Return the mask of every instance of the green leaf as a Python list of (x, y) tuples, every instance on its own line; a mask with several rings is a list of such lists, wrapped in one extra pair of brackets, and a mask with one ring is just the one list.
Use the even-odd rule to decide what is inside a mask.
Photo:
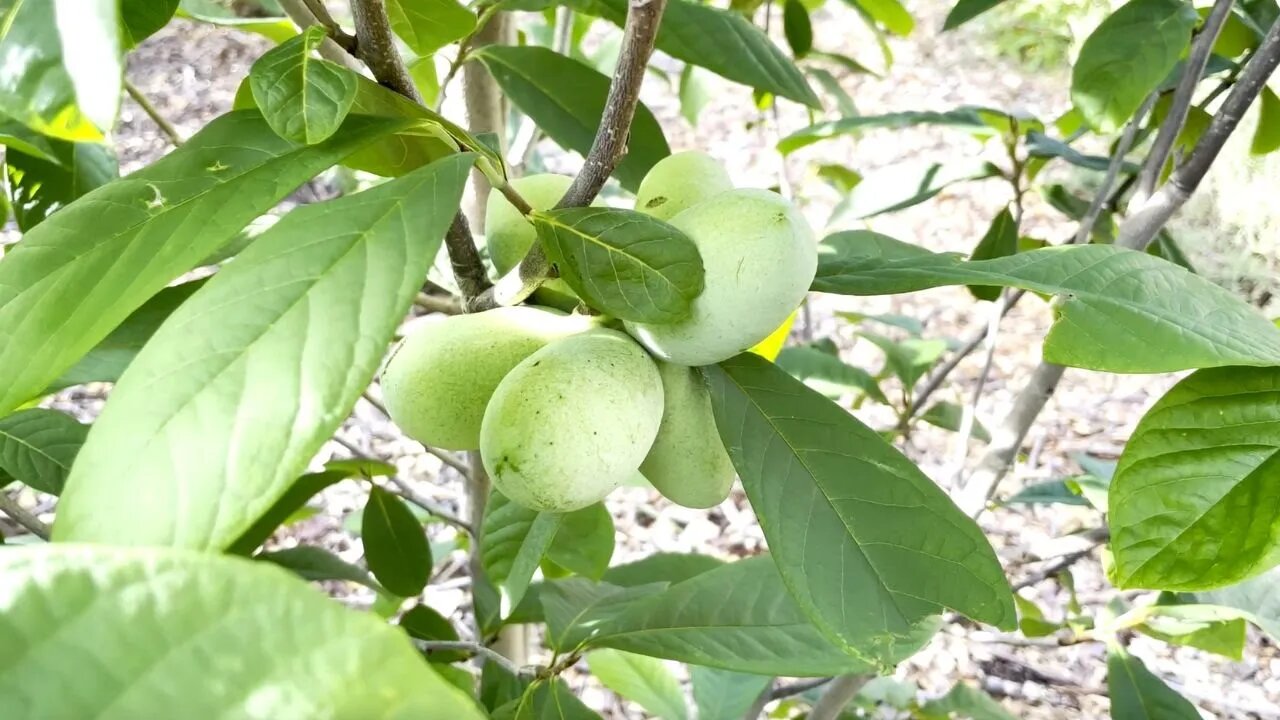
[(542, 587), (539, 596), (545, 617), (548, 644), (558, 652), (574, 651), (595, 634), (601, 625), (627, 609), (632, 601), (662, 591), (667, 583), (655, 583), (630, 587), (621, 587), (605, 583), (594, 583), (581, 577), (548, 582)]
[(1146, 606), (1138, 613), (1143, 620), (1134, 627), (1145, 634), (1171, 644), (1193, 647), (1230, 658), (1238, 662), (1242, 660), (1247, 637), (1247, 614), (1233, 608), (1210, 605), (1188, 604)]
[(800, 58), (806, 55), (812, 50), (813, 42), (813, 30), (809, 12), (801, 0), (786, 0), (783, 7), (784, 34), (795, 57)]
[[(844, 89), (834, 75), (824, 68), (810, 66), (806, 68), (806, 74), (813, 78), (834, 103), (838, 113), (843, 116), (852, 116), (858, 114), (857, 107), (852, 98)], [(813, 52), (810, 57), (824, 57), (823, 53)]]
[[(398, 622), (399, 626), (413, 638), (428, 641), (459, 641), (459, 635), (453, 624), (434, 609), (426, 605), (416, 605), (402, 615)], [(467, 653), (455, 650), (426, 650), (424, 653), (429, 662), (443, 664), (459, 662), (467, 659)]]
[(834, 211), (829, 225), (837, 225), (911, 207), (929, 200), (951, 185), (999, 176), (999, 169), (990, 163), (965, 161), (951, 164), (931, 163), (903, 163), (889, 166), (863, 175), (863, 179)]
[(34, 131), (18, 122), (4, 118), (0, 118), (0, 144), (28, 155), (31, 155), (48, 162), (57, 164), (61, 162), (54, 148), (56, 140)]
[[(0, 637), (6, 650), (0, 665), (7, 715), (26, 718), (156, 718), (189, 716), (194, 708), (207, 717), (299, 717), (420, 718), (424, 720), (480, 720), (484, 717), (472, 700), (440, 679), (420, 658), (405, 636), (369, 614), (345, 609), (280, 568), (235, 557), (170, 549), (48, 545), (8, 549), (0, 554), (0, 574), (7, 590), (0, 597)], [(232, 662), (211, 662), (211, 658), (232, 658)]]
[(946, 31), (954, 29), (983, 13), (1001, 4), (1005, 0), (958, 0), (944, 20), (943, 30)]
[(875, 378), (865, 370), (845, 363), (836, 356), (811, 346), (793, 346), (783, 348), (776, 359), (776, 364), (789, 374), (829, 398), (836, 399), (850, 393), (861, 393), (885, 405), (890, 404)]
[(535, 212), (531, 217), (543, 247), (565, 281), (591, 306), (617, 318), (639, 322), (675, 322), (688, 316), (692, 301), (704, 288), (703, 263), (697, 247), (683, 232), (666, 222), (637, 211), (602, 207), (586, 207)]
[(1042, 611), (1035, 603), (1015, 593), (1014, 597), (1019, 616), (1019, 630), (1025, 637), (1043, 637), (1051, 635), (1062, 628), (1064, 624), (1051, 622), (1046, 620)]
[(10, 147), (6, 151), (4, 161), (5, 176), (9, 202), (20, 230), (27, 233), (47, 217), (90, 191), (118, 178), (118, 165), (112, 149), (104, 144), (50, 140), (49, 145), (56, 161), (52, 162)]
[(431, 552), (423, 527), (401, 499), (374, 485), (371, 489), (362, 517), (361, 534), (364, 546), (366, 563), (374, 575), (388, 590), (402, 597), (418, 596), (426, 585), (433, 563)]
[(479, 697), (482, 705), (488, 710), (492, 711), (519, 699), (529, 686), (528, 682), (518, 677), (492, 661), (484, 660), (481, 670)]
[(356, 74), (342, 66), (312, 56), (328, 35), (323, 27), (316, 25), (263, 54), (250, 68), (249, 81), (255, 102), (272, 129), (285, 139), (310, 145), (324, 141), (337, 131), (350, 110), (357, 94)]
[(939, 112), (931, 111), (905, 111), (876, 115), (857, 115), (808, 126), (781, 139), (776, 146), (782, 154), (788, 154), (813, 143), (846, 135), (854, 135), (870, 129), (899, 129), (925, 125), (960, 128), (981, 136), (988, 136), (993, 134), (989, 126), (983, 121), (980, 111), (1000, 112), (974, 106), (963, 106), (952, 110)]
[(257, 113), (231, 113), (212, 122), (180, 148), (146, 168), (87, 194), (43, 222), (0, 259), (0, 378), (0, 415), (37, 395), (156, 293), (233, 238), (242, 227), (274, 205), (302, 182), (394, 127), (393, 122), (351, 117), (337, 136), (319, 146), (297, 146), (278, 137)]
[(672, 553), (656, 553), (640, 560), (612, 567), (606, 572), (603, 578), (605, 582), (624, 587), (631, 587), (658, 582), (679, 583), (715, 569), (724, 565), (723, 561), (707, 555)]
[(298, 511), (306, 506), (307, 502), (326, 488), (351, 476), (347, 471), (326, 471), (325, 472), (304, 474), (297, 478), (272, 505), (259, 515), (250, 527), (233, 542), (227, 546), (227, 553), (248, 555), (263, 544), (276, 530)]
[[(473, 52), (472, 57), (484, 63), (507, 97), (556, 143), (585, 156), (590, 149), (601, 120), (610, 83), (609, 78), (583, 63), (558, 54), (546, 48), (489, 45)], [(649, 109), (641, 103), (637, 106), (627, 145), (629, 151), (614, 173), (625, 189), (635, 192), (648, 169), (671, 153), (661, 127)]]
[(1116, 720), (1200, 720), (1201, 715), (1192, 704), (1149, 671), (1141, 660), (1128, 654), (1123, 648), (1113, 645), (1108, 654), (1108, 688), (1111, 701), (1111, 717)]
[(911, 338), (899, 341), (873, 333), (862, 331), (858, 334), (879, 347), (886, 357), (886, 369), (899, 379), (905, 388), (912, 388), (938, 361), (947, 350), (946, 342), (939, 339), (927, 339)]
[(860, 10), (873, 20), (895, 35), (904, 36), (909, 35), (914, 28), (915, 20), (898, 0), (845, 0)]
[(494, 720), (601, 720), (599, 715), (582, 703), (561, 679), (555, 678), (548, 681), (542, 681), (519, 698), (497, 709), (493, 715)]
[(371, 380), (458, 207), (472, 157), (460, 154), (356, 195), (296, 209), (271, 228), (168, 318), (121, 378), (74, 467), (54, 533), (61, 539), (222, 549), (236, 540), (286, 492), (322, 444), (332, 435)]
[(1259, 155), (1271, 153), (1280, 148), (1280, 97), (1265, 84), (1262, 89), (1258, 119), (1250, 150), (1252, 154)]
[(698, 118), (704, 108), (711, 102), (714, 89), (709, 83), (707, 71), (693, 65), (686, 65), (680, 74), (679, 94), (681, 114), (691, 126), (696, 127)]
[(180, 0), (120, 0), (120, 18), (122, 29), (122, 42), (127, 49), (135, 47), (148, 37), (163, 28), (177, 11)]
[(997, 701), (985, 692), (965, 683), (957, 683), (942, 697), (925, 703), (920, 709), (920, 713), (927, 719), (940, 718), (962, 717), (974, 720), (1016, 720), (1015, 716), (1011, 714)]
[(1086, 506), (1090, 505), (1089, 501), (1073, 490), (1066, 480), (1054, 480), (1030, 485), (1003, 501), (1003, 505), (1018, 504), (1058, 504), (1080, 506)]
[(479, 549), (482, 567), (488, 579), (497, 586), (500, 593), (500, 615), (506, 617), (520, 604), (541, 561), (551, 546), (563, 516), (529, 509), (511, 501), (495, 490), (491, 493), (485, 512)]
[(53, 495), (60, 495), (72, 464), (89, 430), (88, 426), (61, 412), (39, 408), (25, 410), (0, 418), (0, 472), (39, 491)]
[(1280, 561), (1276, 530), (1280, 525), (1280, 509), (1273, 500), (1280, 473), (1280, 368), (1230, 368), (1199, 370), (1181, 381), (1153, 406), (1137, 425), (1122, 455), (1110, 490), (1109, 509), (1115, 580), (1120, 587), (1145, 587), (1174, 590), (1204, 590), (1241, 581)]
[(283, 16), (247, 17), (238, 16), (231, 5), (220, 0), (181, 0), (178, 16), (209, 24), (255, 33), (264, 37), (276, 44), (286, 41), (298, 33), (297, 28), (291, 20)]
[(1012, 595), (998, 560), (980, 529), (928, 477), (877, 434), (842, 409), (764, 359), (744, 353), (706, 369), (717, 426), (787, 586), (799, 606), (830, 639), (874, 658), (911, 633), (918, 622), (949, 607), (978, 621), (1002, 627), (1016, 626)]
[(951, 254), (935, 254), (866, 230), (831, 234), (819, 246), (819, 264), (813, 290), (854, 295), (872, 295), (909, 292), (947, 285), (1000, 285), (1053, 295), (1056, 320), (1044, 343), (1044, 359), (1058, 364), (1114, 372), (1164, 372), (1203, 367), (1280, 364), (1280, 331), (1239, 298), (1178, 266), (1145, 253), (1112, 246), (1094, 245), (1045, 248), (994, 260), (966, 262)]
[[(1060, 158), (1072, 165), (1091, 170), (1106, 171), (1110, 163), (1110, 157), (1095, 155), (1087, 155), (1072, 147), (1065, 142), (1051, 137), (1041, 132), (1033, 131), (1027, 133), (1026, 143), (1028, 155), (1035, 158)], [(1122, 168), (1127, 172), (1134, 172), (1138, 169), (1135, 164), (1127, 161), (1122, 164)]]
[(653, 716), (666, 720), (688, 720), (688, 711), (679, 683), (660, 659), (610, 649), (592, 651), (585, 657), (590, 671), (603, 685), (623, 698), (633, 701)]
[(1280, 639), (1280, 568), (1273, 568), (1261, 574), (1239, 583), (1207, 592), (1197, 594), (1198, 599), (1243, 611), (1248, 619), (1271, 636), (1273, 640)]
[[(588, 644), (740, 672), (801, 677), (871, 671), (875, 665), (833, 645), (814, 627), (789, 594), (771, 557), (757, 556), (702, 573), (663, 591), (634, 600), (622, 611), (600, 623)], [(930, 619), (902, 636), (883, 655), (883, 662), (895, 662), (911, 655), (926, 643), (938, 626)]]
[[(941, 401), (933, 404), (925, 412), (920, 415), (920, 420), (936, 427), (954, 432), (961, 432), (964, 408), (955, 403)], [(972, 437), (987, 444), (992, 440), (989, 432), (981, 422), (974, 420)]]
[(100, 141), (115, 122), (122, 86), (122, 71), (118, 0), (6, 0), (0, 4), (0, 57), (5, 58), (5, 71), (0, 80), (0, 112), (45, 135), (71, 141)]
[(744, 717), (754, 701), (771, 683), (771, 677), (728, 671), (714, 668), (692, 665), (689, 670), (698, 720), (739, 720)]
[(271, 563), (290, 571), (307, 581), (322, 581), (339, 580), (351, 582), (367, 587), (381, 594), (387, 591), (375, 581), (368, 571), (345, 561), (326, 549), (312, 546), (299, 546), (277, 551), (260, 553), (254, 556), (255, 560)]
[(435, 51), (470, 34), (476, 28), (477, 16), (455, 0), (387, 0), (386, 10), (393, 30), (415, 54), (425, 57), (432, 55)]
[(1084, 42), (1073, 68), (1071, 91), (1072, 101), (1089, 125), (1101, 132), (1116, 132), (1133, 115), (1145, 98), (1171, 71), (1188, 45), (1192, 31), (1199, 19), (1192, 5), (1181, 0), (1130, 0), (1102, 22)]
[[(1010, 210), (1007, 206), (994, 218), (990, 226), (970, 256), (970, 260), (987, 260), (1014, 255), (1018, 250), (1018, 227)], [(1002, 293), (1002, 288), (986, 286), (968, 286), (969, 290), (978, 300), (996, 301)]]
[(615, 548), (615, 532), (613, 520), (603, 503), (598, 503), (564, 515), (552, 543), (546, 552), (546, 558), (560, 566), (577, 574), (599, 581), (607, 570)]

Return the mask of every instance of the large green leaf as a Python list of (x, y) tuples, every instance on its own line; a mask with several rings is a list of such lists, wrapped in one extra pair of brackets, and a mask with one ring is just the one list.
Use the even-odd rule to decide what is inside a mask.
[(982, 622), (1003, 627), (1017, 627), (1012, 594), (996, 556), (978, 526), (954, 505), (944, 492), (883, 438), (842, 409), (763, 358), (747, 353), (706, 368), (716, 423), (785, 582), (800, 608), (829, 638), (866, 657), (882, 658), (923, 619), (949, 608)]
[(83, 444), (89, 428), (62, 412), (39, 408), (24, 410), (0, 419), (0, 474), (4, 474), (42, 492), (57, 495), (61, 493), (74, 459)]
[(564, 515), (552, 543), (546, 553), (546, 559), (567, 570), (599, 581), (607, 570), (615, 548), (615, 529), (612, 517), (603, 503), (596, 503), (590, 506)]
[(888, 400), (874, 377), (864, 369), (847, 364), (837, 356), (812, 346), (784, 347), (777, 357), (776, 364), (788, 373), (829, 398), (836, 399), (850, 393), (861, 393), (881, 403), (888, 405)]
[(566, 282), (591, 306), (617, 318), (638, 322), (662, 323), (678, 321), (688, 316), (691, 302), (704, 288), (703, 262), (697, 247), (681, 230), (661, 220), (637, 211), (602, 207), (587, 207), (535, 212), (532, 217), (540, 242)]
[(1045, 341), (1044, 356), (1050, 362), (1102, 371), (1144, 373), (1233, 365), (1280, 365), (1280, 330), (1231, 293), (1174, 264), (1148, 254), (1111, 246), (1096, 245), (1044, 248), (994, 260), (965, 262), (955, 255), (934, 253), (872, 232), (856, 231), (831, 234), (820, 246), (819, 264), (813, 290), (853, 295), (874, 295), (909, 292), (947, 285), (998, 285), (1055, 295), (1056, 320)]
[[(791, 676), (823, 676), (872, 670), (875, 664), (835, 647), (813, 626), (788, 593), (772, 560), (764, 555), (728, 564), (634, 601), (599, 624), (588, 644), (741, 672)], [(916, 652), (932, 635), (938, 625), (931, 618), (903, 637), (876, 662), (895, 662)]]
[(944, 22), (943, 30), (951, 30), (961, 25), (1004, 2), (1004, 0), (958, 0), (948, 14)]
[(591, 673), (606, 687), (624, 698), (635, 702), (654, 717), (663, 720), (688, 720), (688, 711), (679, 683), (662, 661), (654, 658), (612, 649), (600, 649), (587, 654), (587, 662)]
[(441, 679), (419, 656), (405, 636), (371, 615), (345, 609), (277, 567), (240, 558), (168, 549), (49, 545), (6, 549), (0, 556), (0, 687), (6, 716), (17, 718), (97, 718), (104, 720), (189, 717), (196, 708), (200, 716), (268, 720), (280, 718), (478, 720), (484, 717), (473, 701)]
[(310, 145), (322, 142), (338, 130), (351, 108), (357, 93), (357, 75), (349, 69), (314, 56), (314, 52), (327, 37), (327, 33), (322, 26), (311, 26), (303, 32), (263, 54), (251, 67), (249, 81), (256, 104), (272, 128), (282, 137), (292, 141)]
[(1112, 646), (1108, 654), (1108, 688), (1111, 701), (1111, 717), (1115, 720), (1200, 720), (1201, 716), (1192, 704), (1149, 671), (1141, 660), (1129, 654), (1118, 646)]
[(1280, 562), (1280, 430), (1280, 367), (1252, 368), (1229, 367), (1196, 371), (1173, 387), (1142, 418), (1126, 446), (1110, 488), (1109, 507), (1115, 580), (1119, 586), (1185, 590), (1202, 590), (1238, 582)]
[(540, 681), (519, 698), (497, 709), (493, 714), (494, 720), (600, 720), (600, 716), (582, 703), (569, 688), (561, 678)]
[(39, 133), (13, 120), (5, 118), (0, 118), (0, 144), (57, 165), (60, 161), (53, 147), (56, 140)]
[(59, 539), (223, 549), (234, 542), (285, 493), (324, 441), (331, 436), (371, 380), (458, 207), (472, 156), (460, 154), (359, 194), (296, 209), (269, 230), (168, 318), (121, 378), (73, 468), (54, 531)]
[(1084, 42), (1073, 68), (1071, 94), (1075, 107), (1092, 127), (1103, 132), (1115, 132), (1133, 115), (1145, 98), (1172, 70), (1185, 49), (1199, 17), (1192, 5), (1182, 0), (1130, 0), (1101, 23)]
[(744, 717), (756, 699), (771, 683), (771, 677), (736, 672), (694, 665), (689, 667), (692, 692), (696, 706), (698, 720), (739, 720)]
[(361, 533), (366, 563), (373, 574), (388, 590), (402, 597), (411, 597), (420, 594), (427, 583), (433, 563), (431, 550), (422, 525), (400, 498), (375, 485), (370, 488), (369, 498), (362, 515)]
[(0, 112), (43, 134), (71, 141), (97, 141), (114, 125), (122, 87), (122, 70), (118, 0), (0, 0), (0, 61), (6, 70), (0, 76)]
[(238, 231), (310, 177), (398, 125), (393, 121), (351, 117), (334, 139), (316, 146), (299, 146), (277, 137), (257, 112), (237, 112), (217, 119), (177, 150), (144, 169), (89, 193), (44, 221), (0, 259), (0, 415), (42, 391), (147, 300), (235, 236)]
[(601, 625), (627, 609), (632, 601), (662, 591), (667, 583), (654, 583), (630, 587), (622, 587), (606, 583), (595, 583), (580, 577), (547, 582), (539, 591), (539, 599), (544, 612), (547, 629), (546, 639), (550, 647), (561, 653), (574, 651), (595, 634)]
[(431, 55), (437, 50), (471, 33), (476, 27), (477, 19), (475, 14), (455, 0), (387, 0), (387, 13), (394, 31), (416, 55), (425, 57)]
[[(536, 123), (550, 138), (563, 147), (586, 155), (591, 147), (601, 120), (610, 84), (609, 78), (587, 65), (542, 47), (489, 45), (475, 52), (470, 56), (484, 63), (507, 97)], [(628, 152), (614, 173), (625, 189), (635, 191), (649, 168), (671, 153), (661, 127), (649, 109), (639, 103), (627, 142)]]
[(999, 113), (983, 107), (965, 106), (948, 111), (901, 111), (878, 115), (857, 115), (808, 126), (781, 139), (777, 145), (780, 152), (787, 154), (822, 140), (860, 133), (872, 129), (897, 129), (923, 125), (929, 125), (960, 128), (983, 136), (993, 134), (989, 125), (983, 121), (982, 113)]
[(103, 144), (49, 140), (55, 163), (10, 147), (5, 151), (4, 168), (10, 206), (20, 230), (28, 232), (51, 214), (92, 190), (118, 178), (118, 165), (114, 154), (110, 147)]
[(505, 617), (520, 604), (539, 565), (555, 537), (562, 515), (537, 511), (515, 504), (499, 492), (493, 491), (486, 506), (479, 549), (482, 567), (488, 580), (496, 586), (500, 594), (500, 614)]
[(603, 578), (605, 582), (624, 587), (632, 587), (659, 582), (678, 583), (722, 566), (724, 562), (708, 555), (673, 553), (656, 553), (640, 560), (612, 567), (608, 569)]
[(177, 11), (181, 0), (120, 0), (120, 17), (122, 32), (122, 41), (127, 48), (135, 47), (148, 37), (163, 28)]

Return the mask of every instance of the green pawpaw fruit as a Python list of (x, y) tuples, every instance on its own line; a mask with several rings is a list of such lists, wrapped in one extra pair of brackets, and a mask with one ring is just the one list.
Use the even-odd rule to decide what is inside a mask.
[(664, 410), (658, 436), (640, 468), (641, 472), (664, 497), (684, 507), (699, 509), (716, 506), (728, 497), (735, 475), (731, 461), (721, 442), (714, 419), (709, 392), (698, 369), (668, 363), (658, 362), (664, 393)]
[(715, 158), (701, 151), (685, 151), (668, 156), (654, 165), (643, 179), (637, 193), (635, 209), (662, 220), (668, 220), (683, 211), (718, 194), (733, 189), (733, 184), (725, 168)]

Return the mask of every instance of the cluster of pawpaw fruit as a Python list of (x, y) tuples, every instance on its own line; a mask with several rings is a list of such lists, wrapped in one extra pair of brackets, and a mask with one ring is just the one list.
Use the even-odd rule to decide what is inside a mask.
[[(603, 316), (563, 313), (580, 302), (570, 287), (556, 279), (543, 285), (528, 305), (450, 317), (429, 324), (406, 337), (387, 363), (381, 381), (388, 411), (403, 432), (426, 445), (448, 450), (478, 450), (495, 487), (514, 502), (540, 511), (567, 512), (591, 505), (639, 474), (671, 501), (693, 509), (715, 506), (728, 495), (735, 473), (716, 430), (709, 393), (698, 367), (730, 358), (769, 337), (803, 300), (816, 271), (816, 242), (800, 212), (781, 196), (765, 190), (735, 189), (724, 167), (703, 152), (673, 154), (654, 166), (639, 187), (635, 209), (674, 225), (694, 242), (703, 260), (706, 284), (684, 320), (669, 324), (619, 323)], [(514, 267), (537, 240), (535, 228), (505, 198), (494, 192), (486, 210), (486, 243), (495, 269), (502, 274)], [(552, 208), (571, 184), (571, 177), (543, 174), (514, 180), (514, 188), (537, 210)]]

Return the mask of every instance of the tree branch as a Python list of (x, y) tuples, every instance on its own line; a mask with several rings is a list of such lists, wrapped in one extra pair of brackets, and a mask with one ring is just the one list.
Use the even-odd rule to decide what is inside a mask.
[(476, 297), (492, 286), (481, 259), (465, 215), (460, 211), (455, 216), (446, 234), (445, 240), (453, 273), (464, 301), (464, 309), (468, 300)]
[[(585, 207), (592, 202), (626, 153), (630, 129), (639, 100), (639, 93), (667, 0), (629, 0), (628, 10), (618, 64), (612, 79), (600, 125), (581, 171), (556, 208)], [(499, 279), (492, 290), (477, 298), (472, 309), (485, 309), (522, 302), (551, 274), (552, 268), (539, 244), (535, 244), (517, 267)]]
[[(361, 72), (362, 68), (351, 51), (338, 44), (334, 39), (332, 29), (325, 27), (331, 34), (320, 45), (319, 54), (326, 59), (341, 65), (356, 72)], [(299, 28), (304, 29), (313, 25), (324, 25), (309, 6), (307, 0), (278, 0), (281, 8)], [(351, 38), (351, 47), (355, 49), (356, 43), (354, 37), (342, 32), (345, 36)]]
[(530, 677), (527, 673), (520, 667), (501, 654), (479, 643), (464, 641), (450, 641), (424, 640), (414, 639), (414, 643), (420, 650), (429, 651), (457, 651), (468, 652), (475, 656), (479, 656), (498, 665), (514, 676), (521, 677)]
[(1201, 30), (1196, 36), (1184, 68), (1182, 77), (1175, 91), (1168, 115), (1161, 125), (1138, 178), (1135, 198), (1139, 204), (1149, 198), (1153, 192), (1175, 142), (1184, 125), (1192, 103), (1195, 90), (1203, 76), (1214, 44), (1230, 13), (1234, 0), (1216, 0)]
[(351, 0), (351, 8), (356, 28), (357, 45), (360, 59), (368, 66), (377, 81), (384, 86), (420, 104), (422, 99), (407, 70), (399, 53), (386, 11), (385, 0)]
[(0, 492), (0, 511), (9, 517), (22, 527), (43, 540), (49, 541), (51, 532), (49, 526), (25, 509), (6, 493)]
[(125, 77), (124, 84), (127, 93), (152, 120), (167, 137), (174, 147), (181, 146), (185, 140), (175, 126), (167, 120), (141, 91), (141, 90)]

